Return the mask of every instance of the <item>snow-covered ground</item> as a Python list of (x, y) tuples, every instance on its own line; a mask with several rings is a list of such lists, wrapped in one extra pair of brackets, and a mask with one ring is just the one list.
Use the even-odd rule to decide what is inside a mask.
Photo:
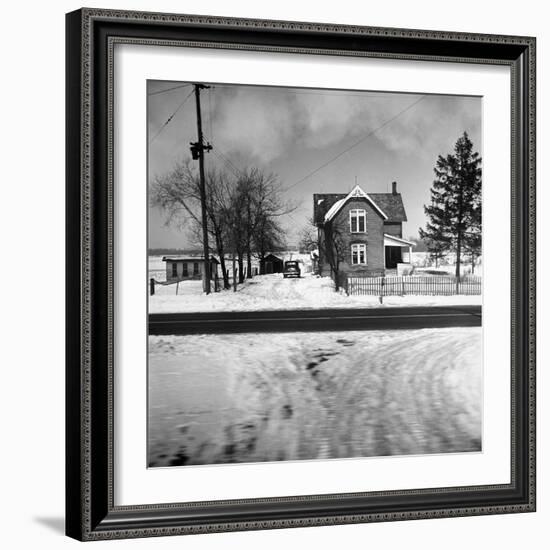
[(184, 281), (180, 283), (176, 293), (176, 285), (163, 286), (157, 285), (155, 295), (149, 297), (149, 313), (215, 311), (293, 310), (300, 309), (335, 308), (365, 308), (394, 306), (443, 305), (458, 305), (481, 304), (481, 296), (392, 296), (384, 297), (382, 305), (377, 296), (350, 296), (335, 292), (332, 280), (328, 277), (319, 277), (308, 273), (299, 279), (284, 279), (282, 274), (261, 275), (247, 280), (243, 285), (239, 285), (236, 293), (231, 290), (207, 295), (203, 294), (201, 281)]
[(481, 451), (481, 328), (422, 329), (421, 330), (275, 334), (209, 335), (149, 337), (149, 465), (155, 466), (355, 457)]
[(162, 261), (163, 255), (148, 255), (148, 279), (153, 278), (159, 281), (166, 281), (166, 263)]
[[(442, 273), (446, 273), (453, 276), (456, 272), (456, 254), (449, 254), (439, 261), (437, 267), (435, 267), (435, 261), (431, 259), (429, 252), (412, 252), (412, 263), (415, 267), (415, 271), (417, 274), (425, 270), (431, 271), (433, 270)], [(469, 275), (472, 274), (472, 268), (468, 257), (463, 257), (461, 264), (461, 276)], [(477, 258), (473, 275), (482, 275), (482, 257)]]

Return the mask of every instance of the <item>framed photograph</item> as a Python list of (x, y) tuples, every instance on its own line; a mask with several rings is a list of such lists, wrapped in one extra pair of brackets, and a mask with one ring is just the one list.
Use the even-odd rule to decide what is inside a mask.
[(535, 38), (88, 9), (67, 14), (67, 534), (79, 541), (535, 511)]

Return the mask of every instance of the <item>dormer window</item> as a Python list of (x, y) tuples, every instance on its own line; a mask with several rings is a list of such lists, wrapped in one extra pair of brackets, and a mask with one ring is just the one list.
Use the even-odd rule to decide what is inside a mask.
[(350, 212), (350, 233), (366, 233), (366, 210), (362, 209), (351, 209)]

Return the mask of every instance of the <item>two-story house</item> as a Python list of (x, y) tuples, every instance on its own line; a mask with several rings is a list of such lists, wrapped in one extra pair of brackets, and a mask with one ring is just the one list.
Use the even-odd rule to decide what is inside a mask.
[(403, 239), (402, 223), (407, 219), (401, 195), (397, 190), (397, 184), (393, 181), (391, 193), (367, 193), (357, 185), (349, 194), (340, 194), (334, 193), (313, 195), (313, 218), (318, 230), (319, 244), (319, 271), (322, 276), (333, 275), (337, 264), (339, 273), (363, 275), (381, 275), (389, 271), (394, 272), (399, 264), (410, 263), (413, 243)]

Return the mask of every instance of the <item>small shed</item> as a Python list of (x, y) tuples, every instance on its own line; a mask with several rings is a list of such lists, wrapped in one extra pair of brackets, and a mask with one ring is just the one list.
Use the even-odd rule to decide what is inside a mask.
[[(204, 268), (204, 257), (182, 256), (163, 256), (162, 261), (166, 262), (166, 281), (191, 280), (198, 280), (202, 279)], [(217, 274), (217, 268), (219, 261), (211, 255), (210, 260), (210, 269), (211, 279), (215, 279)]]
[(264, 274), (283, 273), (283, 259), (280, 258), (272, 254), (269, 254), (260, 261), (260, 274)]

